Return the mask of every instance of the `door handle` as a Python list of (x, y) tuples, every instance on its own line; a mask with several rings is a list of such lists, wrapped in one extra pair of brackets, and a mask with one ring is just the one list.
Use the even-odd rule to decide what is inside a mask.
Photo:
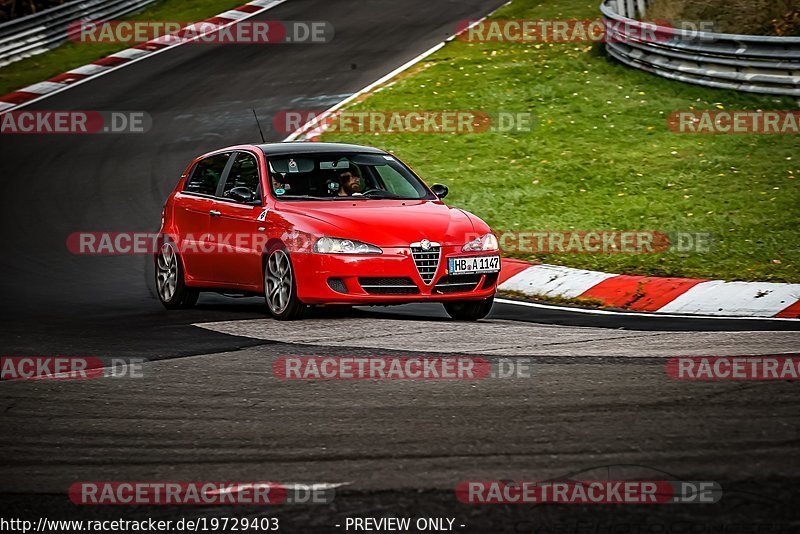
[(210, 210), (209, 213), (211, 217), (220, 216), (221, 214), (221, 212), (217, 210)]

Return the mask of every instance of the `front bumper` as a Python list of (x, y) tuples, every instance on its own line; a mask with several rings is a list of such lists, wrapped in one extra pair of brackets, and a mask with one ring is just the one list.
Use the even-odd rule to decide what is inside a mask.
[(497, 285), (497, 274), (449, 276), (447, 272), (447, 257), (482, 256), (497, 254), (488, 252), (470, 253), (461, 252), (461, 247), (443, 245), (435, 274), (430, 283), (425, 283), (418, 270), (409, 248), (384, 248), (381, 255), (348, 255), (305, 253), (293, 253), (291, 257), (296, 276), (298, 296), (306, 304), (389, 304), (415, 302), (443, 302), (457, 300), (483, 300), (495, 294)]

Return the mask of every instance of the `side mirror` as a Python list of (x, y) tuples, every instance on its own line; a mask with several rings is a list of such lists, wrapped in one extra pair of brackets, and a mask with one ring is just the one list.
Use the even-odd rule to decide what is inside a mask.
[(233, 188), (226, 193), (225, 197), (240, 203), (248, 203), (254, 200), (254, 193), (247, 187), (243, 186), (239, 186)]
[(448, 187), (442, 184), (434, 184), (431, 188), (432, 192), (440, 199), (442, 199), (446, 197), (449, 191)]

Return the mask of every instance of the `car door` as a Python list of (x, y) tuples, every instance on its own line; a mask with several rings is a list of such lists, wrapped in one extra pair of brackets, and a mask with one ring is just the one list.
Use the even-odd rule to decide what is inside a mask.
[[(221, 197), (216, 200), (213, 209), (219, 213), (211, 222), (212, 229), (219, 241), (219, 259), (217, 265), (221, 282), (229, 286), (249, 290), (256, 290), (262, 282), (262, 253), (267, 239), (265, 206), (263, 202), (259, 163), (255, 154), (245, 151), (240, 151), (233, 155), (231, 166), (222, 188)], [(244, 187), (251, 193), (251, 198), (247, 200), (233, 194), (242, 192)]]
[(187, 278), (198, 282), (211, 283), (219, 280), (214, 254), (216, 245), (211, 226), (211, 220), (215, 213), (214, 200), (222, 185), (224, 176), (229, 167), (233, 152), (227, 152), (206, 157), (195, 164), (186, 181), (183, 190), (176, 195), (176, 225), (179, 231), (180, 251)]

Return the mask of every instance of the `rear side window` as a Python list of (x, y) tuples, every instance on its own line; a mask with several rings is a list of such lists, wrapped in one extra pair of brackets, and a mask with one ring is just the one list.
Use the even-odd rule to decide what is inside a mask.
[(214, 155), (204, 159), (197, 163), (190, 177), (187, 181), (184, 191), (189, 192), (207, 195), (215, 195), (223, 173), (230, 157), (230, 153)]

